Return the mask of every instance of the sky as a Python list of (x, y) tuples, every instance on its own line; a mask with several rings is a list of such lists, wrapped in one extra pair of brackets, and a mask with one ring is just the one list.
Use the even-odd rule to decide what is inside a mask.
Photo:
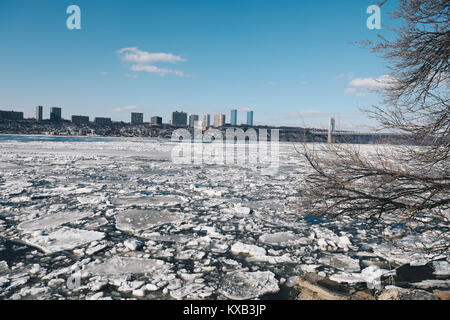
[[(163, 0), (159, 1), (145, 0), (69, 0), (0, 0), (0, 109), (23, 111), (26, 117), (34, 117), (36, 105), (44, 105), (44, 118), (48, 118), (50, 106), (63, 107), (63, 118), (70, 119), (71, 115), (110, 117), (114, 120), (130, 121), (130, 112), (144, 112), (144, 122), (156, 115), (163, 117), (163, 122), (169, 122), (171, 111), (182, 110), (189, 114), (224, 113), (229, 121), (231, 109), (239, 109), (239, 122), (245, 121), (245, 111), (253, 109), (255, 124), (319, 127), (326, 127), (330, 116), (335, 117), (337, 129), (365, 130), (366, 125), (374, 125), (360, 109), (378, 103), (381, 98), (372, 91), (390, 71), (379, 56), (351, 42), (376, 39), (378, 35), (392, 36), (385, 26), (394, 24), (388, 13), (397, 6), (396, 0), (391, 0), (381, 7), (382, 29), (367, 29), (366, 21), (371, 16), (365, 11), (374, 1), (358, 0), (331, 1), (299, 0)], [(70, 5), (78, 5), (81, 11), (81, 29), (68, 30), (66, 21), (72, 15), (65, 12)]]

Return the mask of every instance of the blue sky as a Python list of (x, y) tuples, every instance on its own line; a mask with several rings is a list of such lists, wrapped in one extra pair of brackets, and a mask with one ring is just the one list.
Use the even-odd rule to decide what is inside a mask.
[[(24, 110), (26, 116), (33, 117), (35, 105), (43, 105), (46, 118), (51, 106), (63, 107), (63, 117), (68, 118), (73, 114), (111, 117), (115, 120), (129, 120), (130, 111), (144, 111), (146, 122), (154, 115), (161, 115), (166, 123), (172, 111), (177, 110), (198, 114), (224, 112), (229, 122), (229, 110), (236, 108), (243, 111), (250, 109), (255, 111), (255, 123), (261, 124), (310, 126), (325, 127), (330, 114), (337, 118), (337, 127), (343, 129), (371, 123), (357, 108), (375, 104), (380, 98), (366, 90), (374, 86), (374, 80), (389, 73), (381, 58), (349, 42), (391, 35), (386, 29), (370, 30), (366, 27), (367, 8), (374, 1), (254, 0), (200, 1), (98, 0), (72, 1), (58, 0), (0, 0), (0, 109)], [(73, 3), (81, 8), (81, 30), (67, 30), (67, 7)], [(395, 0), (390, 0), (382, 8), (382, 24), (393, 24), (388, 14), (397, 4)], [(245, 114), (241, 111), (239, 120), (244, 120)]]

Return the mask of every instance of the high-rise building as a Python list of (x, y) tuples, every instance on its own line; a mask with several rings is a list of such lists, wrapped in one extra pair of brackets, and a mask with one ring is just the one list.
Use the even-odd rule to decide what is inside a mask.
[(154, 125), (158, 125), (158, 126), (162, 125), (162, 118), (157, 116), (153, 116), (152, 118), (151, 116), (151, 124)]
[(88, 125), (89, 123), (89, 117), (87, 116), (72, 115), (71, 118), (71, 122), (78, 125)]
[(199, 120), (199, 116), (197, 115), (190, 115), (189, 118), (189, 127), (194, 127), (196, 122), (200, 121)]
[(202, 125), (205, 129), (210, 126), (210, 114), (205, 114), (203, 117)]
[(17, 121), (19, 120), (23, 120), (23, 112), (7, 111), (1, 111), (0, 109), (0, 120), (13, 120)]
[(62, 109), (58, 107), (52, 107), (50, 110), (50, 120), (53, 121), (61, 121), (62, 119), (62, 115), (61, 117), (62, 111)]
[(175, 126), (187, 126), (187, 113), (183, 112), (179, 112), (177, 111), (172, 113), (171, 122), (172, 125)]
[(225, 124), (225, 119), (226, 119), (224, 114), (216, 114), (214, 117), (214, 122), (213, 126), (217, 128), (219, 127), (223, 127)]
[(248, 111), (247, 114), (247, 125), (249, 126), (253, 126), (253, 120), (254, 112), (252, 111)]
[(103, 126), (111, 125), (112, 123), (111, 118), (96, 117), (94, 121), (95, 124), (98, 125), (105, 125)]
[(134, 125), (142, 124), (143, 123), (143, 119), (144, 117), (143, 113), (131, 113), (131, 124)]
[(236, 126), (237, 124), (237, 118), (238, 110), (234, 109), (235, 110), (231, 110), (231, 125)]
[(42, 121), (43, 119), (43, 107), (41, 106), (37, 106), (36, 109), (36, 120), (38, 121)]

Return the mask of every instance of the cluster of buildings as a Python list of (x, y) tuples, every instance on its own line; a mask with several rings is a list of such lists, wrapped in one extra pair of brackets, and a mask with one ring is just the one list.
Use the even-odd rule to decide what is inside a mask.
[[(171, 115), (170, 125), (182, 127), (194, 127), (206, 129), (211, 126), (211, 114), (205, 114), (200, 122), (200, 115), (192, 114), (188, 116), (187, 112), (179, 111), (174, 111)], [(231, 119), (230, 123), (226, 123), (226, 116), (223, 114), (218, 114), (214, 115), (212, 126), (218, 128), (226, 125), (237, 126), (238, 110), (236, 109), (231, 110)], [(0, 120), (7, 120), (18, 121), (24, 119), (23, 112), (7, 111), (0, 111)], [(62, 108), (58, 107), (51, 107), (49, 117), (50, 121), (55, 122), (63, 121), (62, 116)], [(71, 115), (71, 122), (78, 125), (86, 125), (90, 124), (90, 119), (88, 116), (76, 115)], [(144, 123), (144, 113), (131, 112), (131, 125), (138, 125)], [(96, 117), (93, 122), (97, 125), (112, 125), (112, 118)], [(36, 106), (36, 121), (43, 121), (43, 106)], [(162, 124), (162, 117), (154, 116), (150, 120), (150, 125), (161, 126)], [(248, 111), (245, 125), (249, 126), (253, 126), (253, 111)]]
[[(187, 122), (188, 118), (186, 112), (173, 112), (172, 115), (171, 124), (178, 126), (187, 126), (192, 127), (196, 126), (198, 127), (207, 128), (211, 126), (211, 114), (204, 114), (201, 122), (199, 115), (193, 114), (189, 116), (189, 122)], [(238, 111), (239, 110), (235, 109), (231, 111), (230, 123), (226, 123), (226, 116), (222, 113), (214, 115), (212, 126), (217, 128), (222, 127), (226, 125), (237, 126), (238, 124)], [(253, 119), (254, 111), (247, 111), (247, 122), (244, 124), (248, 126), (253, 126)]]

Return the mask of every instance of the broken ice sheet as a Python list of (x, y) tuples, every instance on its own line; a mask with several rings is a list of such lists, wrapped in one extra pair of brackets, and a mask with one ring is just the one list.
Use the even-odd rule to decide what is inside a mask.
[(279, 291), (278, 281), (272, 272), (268, 271), (260, 271), (256, 272), (238, 272), (226, 275), (224, 277), (219, 287), (218, 292), (227, 298), (233, 300), (245, 300), (254, 299), (268, 293), (275, 293)]
[(71, 250), (75, 248), (89, 243), (95, 241), (103, 239), (104, 234), (99, 232), (67, 228), (62, 228), (54, 232), (47, 234), (43, 232), (37, 232), (30, 236), (30, 237), (23, 240), (25, 243), (38, 248), (47, 253), (53, 253), (66, 250)]
[(360, 262), (358, 259), (354, 259), (346, 255), (340, 254), (335, 254), (327, 256), (326, 256), (319, 259), (319, 263), (330, 266), (343, 271), (350, 272), (359, 272), (360, 270)]
[(165, 224), (181, 222), (183, 221), (184, 217), (182, 214), (166, 211), (148, 210), (128, 210), (118, 214), (116, 217), (116, 225), (117, 229), (124, 231), (133, 232), (146, 230), (153, 227), (160, 226)]
[(132, 274), (152, 274), (157, 273), (162, 275), (168, 273), (171, 268), (171, 265), (161, 260), (153, 259), (145, 259), (121, 256), (117, 256), (106, 260), (100, 263), (90, 263), (84, 270), (95, 275), (109, 275)]
[(61, 225), (67, 223), (76, 221), (92, 215), (92, 213), (84, 211), (86, 212), (66, 212), (62, 213), (60, 212), (47, 215), (41, 217), (34, 220), (24, 222), (18, 225), (18, 229), (25, 231), (34, 231), (39, 230), (50, 229)]
[(279, 233), (265, 234), (261, 236), (260, 235), (259, 241), (265, 244), (275, 245), (278, 246), (282, 246), (282, 247), (286, 246), (297, 245), (295, 244), (305, 245), (309, 244), (312, 240), (308, 238), (298, 236), (291, 232), (277, 232)]
[(143, 206), (141, 207), (150, 206), (175, 206), (183, 203), (186, 201), (183, 197), (171, 195), (155, 195), (151, 196), (142, 196), (138, 197), (134, 196), (124, 197), (120, 197), (113, 200), (114, 205), (131, 206)]

